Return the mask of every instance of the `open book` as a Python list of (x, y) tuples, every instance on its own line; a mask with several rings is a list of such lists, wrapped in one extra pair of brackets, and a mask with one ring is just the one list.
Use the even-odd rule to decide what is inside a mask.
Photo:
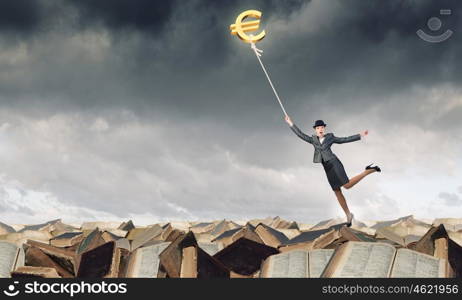
[(368, 278), (373, 277), (383, 278), (390, 277), (447, 277), (448, 272), (446, 260), (405, 248), (395, 249), (395, 247), (387, 243), (379, 242), (360, 242), (350, 241), (337, 248), (325, 269), (320, 277), (364, 277)]
[(125, 277), (146, 278), (155, 278), (158, 276), (158, 272), (160, 264), (159, 254), (171, 243), (169, 242), (159, 242), (159, 243), (147, 246), (140, 247), (135, 250), (131, 255), (128, 264), (128, 269)]
[(168, 245), (159, 255), (160, 265), (157, 277), (182, 278), (188, 277), (199, 278), (224, 277), (228, 279), (230, 271), (219, 261), (200, 248), (194, 236), (193, 232), (189, 231), (188, 233), (183, 233)]
[(270, 256), (263, 262), (260, 275), (261, 278), (314, 278), (319, 277), (329, 261), (335, 249), (316, 249), (314, 250), (294, 250)]
[(266, 245), (276, 248), (283, 243), (284, 243), (290, 240), (281, 232), (263, 223), (260, 223), (256, 226), (255, 231)]
[(25, 254), (23, 248), (16, 245), (12, 243), (4, 241), (0, 241), (0, 278), (11, 278), (11, 272), (21, 266), (24, 266)]
[(129, 250), (116, 247), (116, 242), (111, 241), (82, 253), (77, 273), (77, 277), (94, 278), (116, 278), (121, 276), (121, 264), (128, 255)]

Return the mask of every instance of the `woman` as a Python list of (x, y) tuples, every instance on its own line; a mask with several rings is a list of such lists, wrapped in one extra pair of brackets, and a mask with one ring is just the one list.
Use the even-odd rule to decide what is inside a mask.
[(315, 150), (313, 161), (315, 163), (322, 163), (328, 179), (328, 181), (334, 191), (339, 203), (347, 216), (347, 226), (350, 227), (354, 216), (349, 210), (344, 196), (341, 190), (341, 187), (348, 189), (352, 187), (366, 176), (374, 172), (381, 172), (381, 169), (377, 166), (372, 167), (372, 164), (366, 166), (363, 172), (350, 179), (348, 177), (341, 162), (331, 150), (330, 148), (333, 143), (338, 143), (338, 144), (351, 142), (359, 140), (368, 134), (368, 130), (358, 134), (347, 137), (337, 137), (330, 133), (325, 133), (325, 128), (326, 124), (321, 120), (317, 120), (313, 127), (317, 133), (310, 136), (304, 134), (292, 121), (289, 116), (286, 115), (285, 119), (295, 133), (302, 139), (314, 146)]

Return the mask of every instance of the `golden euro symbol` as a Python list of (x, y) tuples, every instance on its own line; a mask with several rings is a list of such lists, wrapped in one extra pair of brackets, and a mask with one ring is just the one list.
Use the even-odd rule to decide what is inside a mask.
[[(261, 40), (265, 37), (265, 29), (256, 36), (252, 35), (247, 35), (246, 32), (252, 32), (257, 30), (259, 26), (262, 13), (256, 10), (248, 10), (241, 13), (236, 19), (235, 24), (230, 25), (231, 34), (236, 35), (242, 40), (247, 43), (253, 43), (257, 42)], [(250, 21), (243, 22), (247, 17), (252, 17), (258, 19)]]

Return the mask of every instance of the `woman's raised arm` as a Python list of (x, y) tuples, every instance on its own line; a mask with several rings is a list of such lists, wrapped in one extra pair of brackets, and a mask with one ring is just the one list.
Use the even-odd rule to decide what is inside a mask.
[(313, 143), (313, 139), (312, 137), (307, 135), (300, 130), (292, 121), (289, 116), (286, 115), (285, 120), (290, 126), (290, 127), (295, 134), (305, 141), (312, 144)]
[(357, 141), (361, 139), (361, 134), (356, 134), (351, 136), (345, 137), (338, 137), (334, 136), (333, 143), (335, 143), (339, 144), (352, 142)]

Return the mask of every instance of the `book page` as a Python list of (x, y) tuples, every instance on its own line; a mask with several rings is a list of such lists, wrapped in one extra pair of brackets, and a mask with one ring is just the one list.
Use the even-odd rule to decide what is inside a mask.
[(462, 247), (462, 231), (458, 232), (447, 231), (449, 238), (460, 246)]
[(259, 225), (255, 230), (255, 231), (265, 244), (275, 248), (281, 244), (281, 242), (274, 236), (264, 227), (261, 225)]
[(85, 251), (90, 242), (96, 234), (97, 232), (97, 230), (93, 230), (81, 241), (77, 249), (77, 254), (79, 254)]
[(309, 251), (309, 277), (312, 278), (319, 278), (321, 274), (324, 270), (333, 254), (335, 250), (333, 249), (315, 249), (317, 250), (313, 250)]
[(198, 264), (197, 266), (198, 257), (197, 248), (194, 246), (190, 246), (182, 249), (182, 260), (180, 274), (180, 278), (197, 278), (198, 273), (197, 270)]
[(298, 250), (291, 251), (275, 255), (270, 256), (271, 261), (269, 267), (270, 269), (268, 273), (270, 275), (267, 277), (280, 278), (307, 278), (309, 274), (308, 273), (308, 251)]
[(441, 224), (444, 224), (445, 228), (448, 230), (456, 232), (462, 229), (462, 218), (438, 218), (433, 221), (433, 226), (437, 226)]
[(392, 272), (390, 277), (444, 277), (445, 269), (444, 259), (440, 259), (432, 256), (408, 249), (398, 249), (396, 256), (395, 261), (393, 265)]
[(145, 229), (143, 232), (136, 236), (136, 237), (131, 243), (131, 251), (133, 251), (140, 247), (147, 242), (153, 238), (161, 234), (163, 230), (162, 229), (158, 224), (157, 224), (153, 226)]
[(336, 274), (337, 269), (339, 269), (338, 266), (343, 266), (347, 257), (350, 253), (351, 248), (353, 244), (354, 243), (348, 242), (346, 242), (336, 247), (334, 250), (333, 256), (332, 256), (324, 270), (319, 277), (324, 278), (331, 278), (335, 276)]
[(171, 242), (165, 242), (149, 246), (141, 247), (136, 250), (136, 260), (133, 268), (134, 272), (130, 277), (147, 278), (157, 277), (160, 262), (159, 255)]
[(352, 244), (351, 249), (346, 253), (346, 257), (344, 263), (339, 265), (333, 277), (363, 277), (368, 278), (373, 277), (384, 278), (388, 277), (396, 250), (393, 246), (384, 243), (374, 242), (348, 242)]
[(17, 249), (19, 249), (14, 266), (14, 269), (17, 269), (19, 267), (25, 266), (25, 252), (22, 246)]
[(0, 241), (0, 278), (9, 278), (11, 277), (10, 273), (13, 269), (16, 262), (18, 250), (18, 247), (14, 244), (8, 242)]
[(379, 237), (383, 236), (384, 237), (387, 239), (396, 243), (403, 246), (407, 246), (406, 245), (404, 237), (400, 236), (393, 231), (388, 227), (382, 227), (384, 228), (380, 228), (376, 231), (376, 235)]
[(221, 243), (217, 242), (210, 243), (206, 242), (198, 242), (198, 246), (208, 254), (211, 256), (212, 256), (218, 252), (223, 249), (223, 245)]
[(421, 237), (422, 236), (414, 235), (408, 235), (404, 238), (405, 244), (405, 245), (409, 245), (410, 243), (419, 241)]
[(114, 241), (117, 248), (122, 248), (130, 251), (130, 243), (128, 239), (124, 238), (119, 238), (119, 239)]

